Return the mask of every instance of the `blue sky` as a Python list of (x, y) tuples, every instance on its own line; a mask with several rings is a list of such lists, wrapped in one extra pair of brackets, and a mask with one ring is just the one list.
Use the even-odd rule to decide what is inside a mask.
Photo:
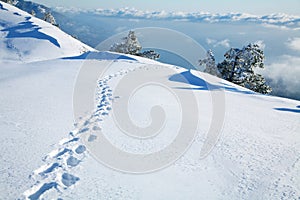
[(188, 11), (186, 12), (201, 11), (215, 13), (240, 12), (246, 12), (252, 14), (260, 14), (283, 13), (296, 15), (300, 15), (300, 0), (146, 0), (148, 1), (140, 0), (84, 0), (86, 1), (78, 0), (33, 0), (33, 1), (47, 5), (53, 7), (57, 6), (70, 7), (86, 8), (90, 9), (97, 8), (107, 8), (105, 9), (115, 8), (130, 7), (143, 10), (154, 10), (177, 11)]

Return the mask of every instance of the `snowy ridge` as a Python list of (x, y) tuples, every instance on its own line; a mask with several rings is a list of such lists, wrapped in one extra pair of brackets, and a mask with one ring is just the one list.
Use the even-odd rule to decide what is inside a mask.
[[(60, 29), (44, 21), (34, 17), (27, 13), (11, 5), (1, 2), (0, 5), (0, 35), (3, 39), (0, 41), (1, 53), (0, 57), (1, 61), (9, 61), (30, 62), (54, 59), (62, 57), (79, 55), (87, 51), (93, 51), (93, 49), (68, 35), (60, 30)], [(47, 53), (44, 53), (46, 49)]]
[(76, 9), (60, 8), (55, 9), (61, 12), (91, 12), (96, 14), (100, 16), (109, 17), (118, 17), (138, 19), (149, 19), (172, 20), (179, 20), (195, 22), (207, 22), (211, 23), (224, 22), (249, 22), (266, 24), (279, 25), (292, 26), (299, 27), (300, 23), (300, 16), (294, 16), (281, 13), (260, 16), (251, 14), (243, 13), (212, 14), (207, 12), (195, 12), (191, 13), (187, 12), (177, 12), (155, 11), (145, 11), (139, 10), (132, 8), (110, 9), (104, 9), (100, 8), (93, 11), (80, 11)]

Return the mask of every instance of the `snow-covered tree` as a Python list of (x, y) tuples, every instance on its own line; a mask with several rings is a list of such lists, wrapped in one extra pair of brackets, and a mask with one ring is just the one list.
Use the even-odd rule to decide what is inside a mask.
[(266, 84), (266, 80), (265, 79), (262, 75), (258, 74), (252, 74), (249, 78), (248, 82), (245, 85), (245, 87), (253, 91), (264, 94), (268, 94), (272, 92), (272, 88)]
[(33, 10), (31, 10), (31, 14), (32, 16), (36, 16), (36, 12)]
[(156, 60), (160, 58), (160, 54), (157, 53), (153, 50), (148, 50), (141, 53), (139, 53), (136, 55), (147, 58), (154, 60)]
[(152, 50), (141, 52), (142, 48), (142, 47), (137, 38), (134, 31), (129, 31), (127, 37), (124, 37), (122, 42), (120, 43), (116, 43), (111, 46), (110, 51), (127, 54), (135, 55), (148, 58), (151, 59), (157, 59), (161, 56), (159, 54)]
[(229, 81), (247, 88), (252, 90), (258, 92), (266, 94), (271, 92), (271, 87), (267, 86), (264, 78), (260, 75), (255, 73), (255, 68), (264, 68), (264, 52), (260, 49), (258, 44), (250, 44), (245, 46), (241, 49), (236, 48), (232, 48), (224, 54), (225, 60), (221, 63), (217, 65), (218, 69), (222, 76), (222, 78)]
[(55, 19), (51, 13), (50, 12), (46, 12), (44, 15), (44, 16), (43, 20), (47, 22), (52, 24), (53, 25), (58, 26), (58, 24), (57, 24)]
[(110, 50), (116, 52), (128, 54), (134, 55), (138, 54), (142, 47), (139, 42), (136, 36), (134, 31), (129, 31), (129, 32), (128, 36), (123, 38), (123, 42), (119, 43), (115, 43), (111, 48)]
[(213, 53), (212, 50), (208, 50), (207, 53), (206, 58), (201, 60), (199, 60), (199, 64), (200, 66), (204, 65), (205, 67), (204, 72), (205, 72), (218, 77), (221, 77), (221, 75), (217, 67), (215, 62), (215, 58)]

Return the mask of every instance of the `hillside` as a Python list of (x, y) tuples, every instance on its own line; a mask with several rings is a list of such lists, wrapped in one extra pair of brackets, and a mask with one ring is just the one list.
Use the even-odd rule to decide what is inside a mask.
[(8, 4), (1, 3), (0, 11), (1, 9), (0, 29), (1, 39), (0, 43), (1, 51), (1, 61), (9, 61), (28, 62), (46, 60), (69, 56), (75, 56), (93, 49), (74, 39), (60, 30), (59, 28), (53, 26), (48, 23), (34, 17), (29, 14), (14, 7)]
[(35, 18), (5, 3), (0, 3), (1, 52), (0, 63), (0, 96), (0, 128), (1, 132), (0, 155), (0, 199), (200, 199), (300, 199), (300, 193), (300, 122), (300, 102), (293, 100), (257, 94), (228, 82), (198, 71), (190, 70), (137, 57), (106, 52), (98, 52), (67, 35), (56, 27)]

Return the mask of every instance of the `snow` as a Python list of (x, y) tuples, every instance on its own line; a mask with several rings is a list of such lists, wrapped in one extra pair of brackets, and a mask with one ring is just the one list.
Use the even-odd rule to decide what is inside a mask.
[[(2, 3), (4, 9), (8, 9), (9, 11), (1, 9), (0, 32), (2, 38), (0, 42), (1, 52), (1, 62), (8, 61), (30, 62), (37, 61), (48, 60), (62, 57), (73, 56), (89, 51), (93, 51), (93, 49), (69, 36), (56, 27), (54, 27), (48, 23), (33, 17), (27, 13), (16, 8), (8, 4)], [(13, 13), (19, 13), (17, 15)]]
[[(181, 68), (134, 56), (105, 52), (83, 52), (81, 48), (92, 51), (92, 49), (62, 32), (57, 28), (33, 17), (27, 20), (28, 14), (4, 3), (0, 3), (6, 10), (0, 9), (1, 42), (0, 89), (0, 152), (0, 199), (7, 199), (178, 199), (300, 199), (300, 193), (300, 114), (300, 102), (293, 100), (257, 94), (228, 82), (201, 72)], [(182, 122), (187, 122), (185, 136), (189, 136), (195, 118), (198, 122), (194, 139), (181, 157), (149, 173), (131, 174), (116, 168), (108, 167), (109, 163), (103, 163), (93, 145), (101, 149), (104, 146), (97, 146), (100, 138), (106, 139), (122, 150), (139, 154), (158, 152), (174, 141)], [(73, 114), (73, 96), (74, 86), (80, 71), (85, 66), (104, 71), (99, 80), (93, 78), (88, 84), (96, 85), (93, 110), (75, 121)], [(116, 123), (116, 117), (124, 102), (128, 103), (128, 116), (143, 133), (147, 133), (147, 127), (157, 120), (152, 112), (156, 105), (164, 110), (164, 123), (159, 133), (150, 138), (136, 138), (125, 135)], [(224, 98), (221, 102), (225, 109), (221, 132), (209, 141), (214, 144), (205, 157), (202, 153), (203, 147), (206, 143), (211, 124), (215, 124), (216, 96)], [(47, 39), (38, 39), (33, 33), (32, 37), (22, 38), (22, 32), (9, 39), (5, 30), (23, 22), (36, 25)], [(125, 80), (141, 81), (150, 79), (161, 84), (150, 84), (141, 86), (131, 94), (127, 93), (131, 89)], [(177, 103), (194, 94), (195, 101), (188, 101), (190, 106), (184, 107)], [(191, 115), (182, 117), (183, 109), (188, 109)], [(17, 51), (6, 46), (8, 41), (16, 47)], [(136, 126), (130, 126), (128, 132), (139, 134), (133, 131)], [(60, 47), (51, 42), (50, 38), (56, 40)], [(145, 163), (146, 168), (156, 163)], [(115, 158), (106, 153), (106, 159)], [(174, 98), (174, 93), (184, 98)], [(14, 11), (21, 15), (13, 15)]]

